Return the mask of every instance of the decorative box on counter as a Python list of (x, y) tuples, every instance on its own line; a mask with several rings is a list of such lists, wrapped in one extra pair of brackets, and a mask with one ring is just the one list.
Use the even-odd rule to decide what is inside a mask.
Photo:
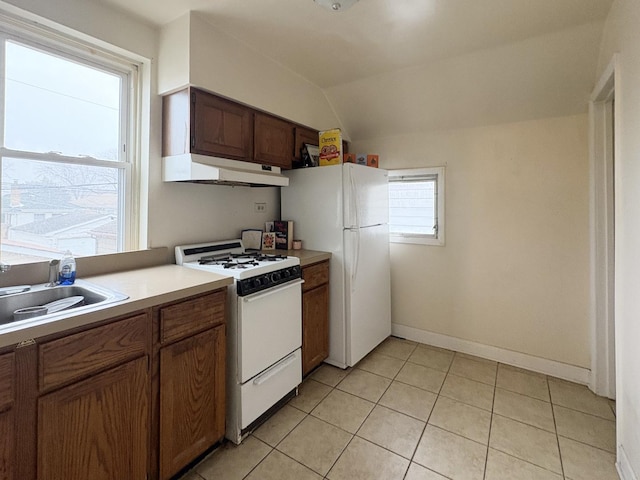
[(272, 222), (274, 223), (275, 241), (275, 248), (280, 249), (287, 250), (292, 249), (293, 235), (293, 221), (280, 221), (279, 220)]

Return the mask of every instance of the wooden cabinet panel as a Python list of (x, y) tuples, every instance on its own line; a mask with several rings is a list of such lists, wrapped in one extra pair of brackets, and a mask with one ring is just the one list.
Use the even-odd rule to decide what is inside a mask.
[(305, 143), (318, 146), (319, 142), (319, 132), (315, 130), (309, 129), (305, 127), (295, 127), (294, 142), (294, 158), (299, 161), (302, 161), (301, 150)]
[(329, 282), (329, 262), (326, 261), (304, 267), (302, 273), (304, 281), (303, 286), (303, 291), (310, 290), (318, 286)]
[(15, 479), (15, 445), (16, 441), (15, 418), (15, 409), (12, 408), (15, 402), (15, 377), (16, 373), (15, 366), (15, 357), (13, 353), (8, 353), (0, 356), (0, 480), (11, 480)]
[(321, 363), (329, 355), (329, 260), (302, 267), (302, 275), (304, 280), (302, 300), (303, 306), (303, 322), (302, 365), (303, 375), (307, 374)]
[(211, 94), (192, 88), (192, 96), (191, 124), (194, 137), (192, 141), (192, 152), (241, 160), (250, 160), (252, 155), (253, 139), (253, 113), (251, 109), (240, 104), (226, 100)]
[(14, 473), (15, 449), (14, 451), (15, 436), (14, 411), (11, 409), (0, 413), (0, 480), (13, 480), (15, 477)]
[(149, 338), (149, 318), (145, 313), (129, 318), (42, 344), (39, 348), (40, 369), (39, 374), (39, 387), (41, 391), (73, 381), (135, 357), (143, 355), (147, 349)]
[(148, 463), (149, 402), (148, 357), (142, 357), (41, 397), (38, 402), (37, 439), (38, 457), (37, 476), (38, 480), (110, 480), (117, 479), (146, 480)]
[(160, 308), (160, 330), (161, 342), (164, 344), (215, 326), (224, 322), (225, 306), (227, 288), (224, 288), (213, 293), (190, 300), (185, 301), (166, 307)]
[(220, 326), (160, 349), (160, 479), (168, 479), (191, 461), (224, 436), (225, 430), (225, 326)]
[(13, 405), (15, 393), (15, 359), (13, 353), (8, 353), (0, 356), (0, 412), (10, 407)]
[(328, 306), (329, 298), (329, 287), (327, 283), (314, 289), (304, 292), (302, 297), (303, 307), (303, 341), (302, 345), (303, 361), (303, 375), (308, 373), (321, 363), (328, 356), (329, 342)]
[(293, 154), (293, 125), (289, 122), (267, 115), (260, 113), (255, 113), (254, 136), (254, 160), (258, 163), (263, 163), (276, 166), (287, 169), (291, 169)]

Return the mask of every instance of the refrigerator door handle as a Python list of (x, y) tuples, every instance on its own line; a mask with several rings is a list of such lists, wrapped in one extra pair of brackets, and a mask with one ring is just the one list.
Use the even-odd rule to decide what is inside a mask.
[(358, 228), (360, 227), (359, 218), (359, 208), (358, 191), (356, 182), (352, 171), (349, 175), (349, 179), (351, 190), (351, 200), (349, 208), (352, 210), (353, 214), (352, 218), (350, 220), (351, 225), (347, 226)]
[(356, 233), (355, 252), (355, 264), (352, 279), (352, 292), (355, 292), (355, 288), (356, 280), (358, 272), (359, 261), (360, 241), (360, 229), (358, 228), (355, 233)]
[(349, 234), (355, 236), (355, 240), (352, 239), (351, 250), (351, 261), (349, 267), (350, 287), (351, 293), (355, 293), (355, 287), (359, 263), (359, 255), (360, 229), (348, 229)]

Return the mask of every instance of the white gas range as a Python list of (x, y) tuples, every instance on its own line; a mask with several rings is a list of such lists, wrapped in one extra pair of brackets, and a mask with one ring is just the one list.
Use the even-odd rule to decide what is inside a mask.
[(301, 352), (302, 336), (301, 271), (299, 259), (275, 253), (245, 252), (241, 239), (175, 247), (176, 263), (186, 267), (232, 276), (236, 281), (229, 288), (227, 299), (228, 316), (227, 329), (227, 408), (226, 437), (237, 444), (272, 406), (297, 388), (302, 379)]

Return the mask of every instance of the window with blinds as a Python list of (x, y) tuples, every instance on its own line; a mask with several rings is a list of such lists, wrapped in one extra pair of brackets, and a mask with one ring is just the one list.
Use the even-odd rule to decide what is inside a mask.
[(434, 245), (444, 245), (444, 167), (431, 168), (394, 170), (389, 171), (389, 221), (390, 241), (398, 243), (412, 243)]

